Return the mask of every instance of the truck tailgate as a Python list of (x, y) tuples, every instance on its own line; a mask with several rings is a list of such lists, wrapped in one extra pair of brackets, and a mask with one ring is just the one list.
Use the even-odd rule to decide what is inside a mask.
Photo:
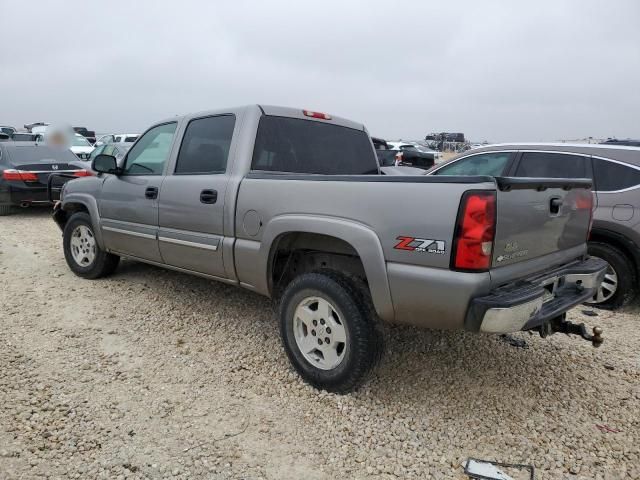
[(504, 266), (533, 259), (560, 251), (567, 250), (585, 243), (589, 231), (593, 204), (590, 179), (572, 180), (556, 179), (507, 178), (496, 178), (497, 188), (497, 210), (496, 231), (493, 250), (492, 267)]

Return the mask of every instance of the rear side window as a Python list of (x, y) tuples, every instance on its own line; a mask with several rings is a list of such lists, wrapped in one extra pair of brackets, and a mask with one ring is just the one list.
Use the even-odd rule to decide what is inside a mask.
[(594, 158), (593, 161), (595, 189), (602, 192), (622, 190), (640, 185), (640, 170), (628, 166), (605, 160)]
[(224, 115), (191, 120), (186, 129), (178, 157), (175, 174), (217, 174), (226, 172), (227, 160), (232, 138), (235, 121), (235, 115)]
[(567, 154), (561, 154), (542, 152), (524, 152), (522, 156), (515, 174), (518, 177), (557, 178), (586, 178), (590, 177), (587, 168), (587, 158), (582, 156)]
[(368, 136), (364, 131), (314, 121), (274, 116), (263, 116), (260, 121), (257, 134), (252, 163), (252, 170), (315, 174), (349, 175), (378, 174), (378, 166), (375, 154)]
[(479, 154), (464, 158), (441, 168), (434, 175), (460, 175), (464, 176), (473, 175), (479, 175), (498, 176), (502, 175), (511, 155), (511, 152), (500, 152), (496, 153), (489, 153)]

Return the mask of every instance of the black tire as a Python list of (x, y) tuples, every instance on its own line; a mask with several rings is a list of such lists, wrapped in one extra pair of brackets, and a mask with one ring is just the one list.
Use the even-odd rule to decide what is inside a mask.
[(609, 244), (598, 242), (589, 242), (588, 247), (588, 253), (592, 256), (600, 258), (607, 261), (617, 276), (618, 283), (615, 292), (610, 298), (598, 303), (592, 302), (587, 302), (591, 306), (608, 310), (614, 310), (627, 304), (636, 296), (636, 278), (633, 266), (633, 262), (621, 251), (617, 248)]
[(79, 264), (74, 258), (71, 251), (71, 240), (74, 230), (79, 226), (86, 226), (93, 234), (93, 226), (89, 214), (83, 212), (79, 212), (72, 215), (65, 226), (63, 234), (63, 247), (65, 259), (69, 267), (74, 273), (80, 277), (88, 279), (95, 279), (110, 275), (117, 268), (120, 257), (102, 250), (96, 243), (95, 248), (95, 256), (92, 262), (85, 266)]
[[(379, 321), (366, 298), (368, 294), (359, 289), (353, 281), (338, 273), (330, 271), (301, 274), (286, 287), (280, 302), (280, 331), (285, 351), (294, 368), (306, 382), (317, 388), (341, 394), (351, 392), (361, 385), (380, 360), (384, 350), (382, 329)], [(329, 370), (319, 368), (306, 359), (297, 344), (294, 333), (295, 311), (299, 304), (309, 297), (318, 297), (327, 300), (334, 308), (339, 317), (346, 332), (346, 340), (344, 344), (344, 356), (337, 366)]]
[(6, 216), (11, 214), (12, 212), (12, 206), (10, 205), (0, 205), (0, 216)]

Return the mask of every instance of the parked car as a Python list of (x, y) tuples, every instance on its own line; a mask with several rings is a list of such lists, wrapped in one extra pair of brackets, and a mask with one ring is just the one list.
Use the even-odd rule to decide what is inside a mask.
[(0, 141), (8, 141), (10, 140), (10, 136), (8, 134), (1, 132), (0, 133)]
[(9, 137), (11, 137), (12, 134), (16, 132), (16, 130), (14, 127), (8, 126), (0, 126), (0, 133), (2, 133), (8, 136)]
[(86, 138), (89, 142), (92, 145), (96, 143), (96, 136), (94, 131), (90, 131), (85, 127), (73, 127), (73, 130), (81, 135)]
[(593, 198), (590, 180), (550, 180), (496, 179), (492, 177), (381, 176), (372, 143), (363, 125), (323, 113), (279, 107), (254, 105), (171, 118), (151, 126), (127, 153), (121, 166), (113, 156), (98, 155), (92, 163), (99, 176), (66, 182), (53, 216), (63, 231), (63, 252), (69, 268), (80, 277), (92, 279), (112, 274), (121, 256), (237, 285), (278, 300), (282, 342), (288, 357), (299, 374), (313, 386), (343, 393), (359, 385), (383, 353), (383, 341), (378, 323), (382, 320), (425, 327), (501, 333), (537, 329), (543, 336), (557, 331), (576, 333), (598, 344), (600, 331), (592, 336), (565, 319), (565, 311), (593, 296), (606, 271), (606, 262), (585, 255)]
[(66, 148), (49, 146), (30, 142), (1, 142), (0, 147), (0, 215), (7, 215), (11, 212), (12, 208), (17, 206), (26, 207), (34, 205), (48, 205), (47, 190), (47, 184), (49, 177), (52, 173), (66, 173), (79, 177), (92, 174), (81, 165), (76, 156)]
[(117, 143), (121, 143), (132, 144), (136, 141), (140, 134), (108, 134), (100, 137), (96, 142), (97, 146), (105, 144)]
[(83, 136), (77, 133), (70, 136), (70, 150), (79, 158), (84, 160), (88, 160), (95, 147)]
[(43, 140), (43, 134), (36, 134), (28, 132), (16, 132), (12, 134), (11, 139), (16, 142), (35, 142)]
[(436, 152), (430, 151), (414, 144), (401, 142), (392, 142), (386, 141), (391, 150), (395, 152), (395, 157), (396, 165), (410, 166), (427, 170), (435, 165)]
[(132, 144), (122, 143), (117, 143), (115, 144), (104, 144), (96, 147), (92, 152), (87, 160), (88, 162), (92, 162), (96, 156), (102, 154), (109, 155), (115, 157), (119, 162), (123, 158), (126, 153), (130, 148)]
[(609, 139), (605, 141), (600, 144), (607, 145), (628, 146), (640, 147), (640, 140), (628, 139), (621, 140), (617, 139)]
[(436, 167), (427, 173), (431, 175), (481, 175), (527, 177), (570, 178), (592, 178), (596, 201), (593, 217), (593, 227), (588, 246), (590, 255), (606, 260), (609, 264), (608, 271), (598, 291), (587, 303), (607, 309), (615, 309), (627, 303), (634, 298), (638, 289), (640, 274), (640, 148), (613, 146), (602, 144), (511, 144), (491, 145), (468, 152)]
[(36, 133), (45, 133), (50, 124), (46, 122), (34, 122), (36, 123), (27, 124), (23, 125), (27, 132)]

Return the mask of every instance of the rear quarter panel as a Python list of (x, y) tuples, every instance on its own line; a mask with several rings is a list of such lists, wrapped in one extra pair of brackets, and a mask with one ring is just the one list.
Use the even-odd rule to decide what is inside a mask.
[[(495, 189), (493, 182), (469, 184), (455, 183), (420, 183), (409, 178), (405, 181), (323, 181), (249, 177), (243, 180), (239, 190), (236, 213), (237, 244), (235, 253), (238, 278), (244, 285), (264, 293), (268, 273), (264, 261), (270, 247), (268, 240), (263, 244), (269, 225), (286, 216), (295, 216), (302, 219), (296, 222), (294, 231), (308, 231), (314, 219), (323, 219), (328, 228), (323, 233), (336, 236), (334, 232), (346, 231), (346, 225), (356, 226), (348, 231), (351, 237), (356, 229), (368, 231), (367, 240), (378, 244), (358, 251), (370, 252), (361, 255), (378, 313), (385, 320), (437, 328), (461, 328), (468, 299), (472, 295), (489, 288), (489, 274), (467, 274), (449, 271), (451, 246), (460, 199), (465, 191), (471, 189)], [(443, 253), (398, 249), (400, 237), (406, 237), (443, 242)], [(392, 311), (388, 312), (375, 292), (391, 292)], [(382, 275), (370, 276), (369, 271), (381, 271)], [(381, 249), (382, 255), (374, 256), (375, 248)], [(380, 261), (381, 265), (368, 268), (371, 263)], [(254, 227), (257, 231), (247, 227), (248, 223)]]

